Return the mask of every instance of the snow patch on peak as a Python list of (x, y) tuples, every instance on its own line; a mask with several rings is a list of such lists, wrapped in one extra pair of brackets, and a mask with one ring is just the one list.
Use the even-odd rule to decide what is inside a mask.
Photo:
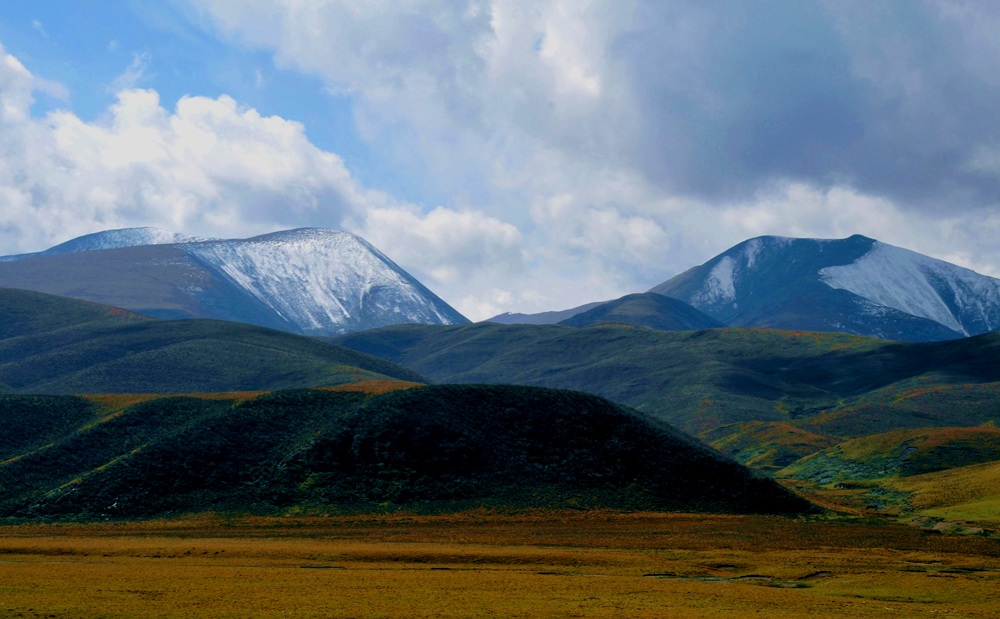
[(744, 252), (744, 258), (746, 266), (749, 270), (754, 267), (756, 260), (762, 249), (764, 243), (762, 238), (756, 238), (751, 240), (745, 245)]
[(712, 306), (735, 301), (736, 294), (735, 285), (735, 262), (731, 256), (723, 256), (711, 270), (702, 289), (692, 296), (692, 305), (699, 308)]
[(219, 241), (184, 245), (186, 251), (222, 274), (234, 284), (266, 305), (288, 322), (307, 334), (327, 334), (399, 323), (453, 324), (462, 317), (449, 314), (450, 308), (360, 237), (337, 230), (305, 228), (264, 235), (245, 240)]
[(964, 335), (997, 329), (1000, 325), (997, 309), (1000, 304), (1000, 280), (981, 275), (970, 270), (908, 250), (875, 241), (871, 250), (851, 264), (824, 268), (819, 273), (822, 281), (833, 288), (847, 290), (881, 305), (935, 321)]
[(191, 236), (180, 233), (176, 233), (153, 227), (136, 227), (103, 231), (82, 236), (75, 238), (40, 252), (0, 257), (0, 261), (12, 261), (39, 256), (59, 255), (83, 252), (151, 245), (190, 243), (211, 240), (204, 237)]

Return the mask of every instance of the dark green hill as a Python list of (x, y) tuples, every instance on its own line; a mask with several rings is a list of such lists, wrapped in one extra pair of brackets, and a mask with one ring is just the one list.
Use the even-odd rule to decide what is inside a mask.
[(0, 287), (0, 340), (50, 333), (65, 328), (76, 328), (86, 325), (93, 327), (121, 325), (152, 320), (148, 317), (121, 309), (32, 291)]
[(1000, 334), (990, 334), (948, 342), (905, 344), (843, 334), (744, 329), (718, 329), (696, 332), (668, 332), (619, 327), (576, 329), (554, 326), (476, 324), (456, 327), (394, 327), (353, 334), (334, 340), (348, 347), (400, 363), (438, 382), (512, 383), (587, 391), (647, 411), (691, 433), (700, 433), (730, 424), (753, 421), (786, 422), (832, 438), (854, 437), (904, 427), (975, 425), (1000, 418), (1000, 398), (986, 397), (1000, 380), (1000, 364), (996, 363)]
[(625, 324), (663, 330), (677, 331), (696, 330), (724, 327), (724, 324), (681, 301), (653, 293), (627, 295), (619, 299), (602, 304), (558, 323), (565, 326), (582, 327), (606, 323)]
[(14, 392), (59, 394), (80, 393), (162, 393), (255, 390), (334, 385), (362, 378), (388, 377), (414, 381), (424, 380), (411, 371), (380, 359), (310, 338), (238, 323), (207, 320), (160, 321), (105, 306), (28, 291), (0, 289), (0, 316), (4, 334), (0, 341), (0, 382)]
[[(401, 508), (432, 511), (481, 507), (597, 507), (726, 512), (789, 513), (811, 509), (805, 501), (657, 420), (593, 396), (571, 392), (507, 386), (434, 386), (374, 396), (313, 390), (280, 392), (247, 400), (169, 398), (147, 401), (110, 414), (76, 398), (51, 398), (31, 410), (30, 417), (49, 419), (33, 439), (49, 441), (12, 457), (9, 448), (0, 466), (0, 515), (17, 517), (69, 517), (77, 519), (147, 517), (194, 511), (229, 510), (280, 513), (295, 509), (377, 511)], [(27, 396), (4, 396), (8, 412)]]

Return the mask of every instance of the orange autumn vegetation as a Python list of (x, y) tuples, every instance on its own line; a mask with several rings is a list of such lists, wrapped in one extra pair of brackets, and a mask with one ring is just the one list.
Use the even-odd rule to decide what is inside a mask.
[(390, 379), (371, 379), (332, 387), (322, 388), (322, 390), (341, 392), (355, 392), (364, 393), (368, 395), (380, 395), (386, 393), (426, 386), (422, 383)]
[(891, 618), (935, 616), (994, 618), (1000, 585), (1000, 546), (985, 538), (929, 535), (911, 527), (857, 521), (676, 514), (625, 514), (610, 512), (529, 512), (502, 514), (482, 511), (448, 516), (397, 515), (323, 518), (226, 518), (205, 515), (149, 522), (17, 526), (0, 529), (0, 616), (104, 617), (108, 616), (205, 617), (466, 617), (470, 616), (591, 617), (834, 617)]

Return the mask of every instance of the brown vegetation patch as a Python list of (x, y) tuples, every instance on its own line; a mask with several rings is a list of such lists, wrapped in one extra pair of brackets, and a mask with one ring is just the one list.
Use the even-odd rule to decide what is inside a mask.
[(412, 382), (393, 379), (370, 379), (342, 385), (334, 387), (325, 387), (320, 390), (340, 392), (355, 392), (364, 393), (368, 395), (379, 395), (391, 392), (421, 387), (426, 386), (422, 383)]
[(912, 527), (858, 520), (676, 514), (624, 514), (612, 512), (528, 512), (505, 514), (484, 511), (444, 516), (393, 515), (360, 517), (265, 518), (200, 515), (173, 520), (82, 525), (27, 525), (0, 529), (0, 615), (215, 617), (347, 616), (354, 617), (580, 616), (697, 617), (915, 617), (931, 613), (972, 618), (994, 617), (1000, 582), (1000, 545), (982, 538), (930, 535)]

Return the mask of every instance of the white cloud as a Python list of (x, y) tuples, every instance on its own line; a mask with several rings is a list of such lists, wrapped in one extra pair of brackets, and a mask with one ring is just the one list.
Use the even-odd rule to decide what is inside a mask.
[(277, 227), (326, 223), (335, 225), (370, 202), (379, 203), (382, 197), (357, 185), (336, 155), (317, 148), (309, 142), (301, 125), (276, 117), (265, 117), (229, 98), (184, 97), (172, 111), (163, 107), (155, 90), (125, 89), (118, 93), (116, 103), (96, 122), (87, 122), (67, 111), (55, 111), (39, 119), (30, 116), (34, 78), (13, 56), (0, 51), (0, 186), (8, 200), (0, 214), (0, 241), (7, 253), (37, 249), (73, 235), (116, 226), (153, 225), (198, 233), (238, 235), (269, 231)]
[(151, 59), (149, 52), (133, 52), (131, 61), (124, 71), (113, 80), (109, 87), (109, 92), (113, 93), (117, 93), (121, 91), (135, 88), (143, 78), (147, 77), (147, 73)]
[(0, 50), (0, 204), (0, 254), (39, 250), (78, 235), (109, 228), (146, 225), (210, 236), (239, 237), (286, 228), (315, 225), (350, 229), (361, 234), (447, 299), (489, 287), (479, 281), (504, 280), (524, 270), (520, 231), (512, 225), (479, 213), (438, 207), (427, 213), (355, 182), (337, 155), (317, 148), (308, 139), (301, 124), (273, 116), (266, 117), (228, 97), (183, 97), (172, 110), (165, 108), (155, 90), (125, 89), (117, 93), (116, 102), (95, 122), (84, 121), (69, 111), (54, 111), (41, 118), (31, 117), (32, 91), (39, 81), (16, 58)]
[[(707, 7), (698, 2), (626, 0), (430, 0), (315, 3), (304, 0), (206, 0), (198, 6), (226, 36), (274, 53), (276, 66), (320, 77), (331, 92), (353, 98), (359, 131), (374, 151), (396, 165), (400, 173), (442, 190), (437, 203), (462, 195), (462, 207), (519, 226), (525, 272), (463, 296), (462, 306), (527, 311), (559, 308), (649, 287), (749, 237), (762, 234), (838, 237), (861, 233), (988, 271), (1000, 262), (982, 212), (999, 204), (996, 149), (1000, 127), (986, 111), (1000, 89), (995, 10), (951, 3), (777, 2), (760, 12), (735, 1)], [(445, 266), (429, 271), (452, 280)]]
[[(86, 122), (67, 112), (30, 119), (31, 91), (43, 87), (13, 57), (0, 55), (0, 150), (0, 189), (11, 208), (0, 214), (0, 241), (39, 248), (43, 241), (23, 223), (44, 212), (62, 236), (115, 225), (154, 224), (191, 233), (239, 235), (298, 225), (342, 226), (360, 233), (473, 319), (507, 311), (557, 309), (646, 289), (749, 237), (764, 234), (835, 237), (861, 233), (992, 273), (1000, 261), (993, 242), (1000, 224), (987, 210), (997, 206), (999, 131), (988, 111), (1000, 87), (994, 11), (960, 10), (952, 3), (776, 2), (758, 13), (735, 1), (709, 7), (697, 2), (628, 0), (433, 0), (342, 2), (299, 0), (203, 0), (189, 14), (206, 16), (228, 39), (273, 53), (275, 66), (317, 76), (330, 93), (350, 99), (358, 130), (380, 167), (426, 190), (428, 205), (415, 205), (357, 183), (338, 156), (314, 147), (296, 122), (261, 115), (229, 98), (186, 97), (168, 109), (152, 90), (138, 90), (150, 60), (136, 56), (120, 79), (118, 101), (98, 122)], [(269, 71), (258, 69), (256, 85), (267, 91)], [(927, 54), (935, 40), (944, 43), (941, 54)]]

